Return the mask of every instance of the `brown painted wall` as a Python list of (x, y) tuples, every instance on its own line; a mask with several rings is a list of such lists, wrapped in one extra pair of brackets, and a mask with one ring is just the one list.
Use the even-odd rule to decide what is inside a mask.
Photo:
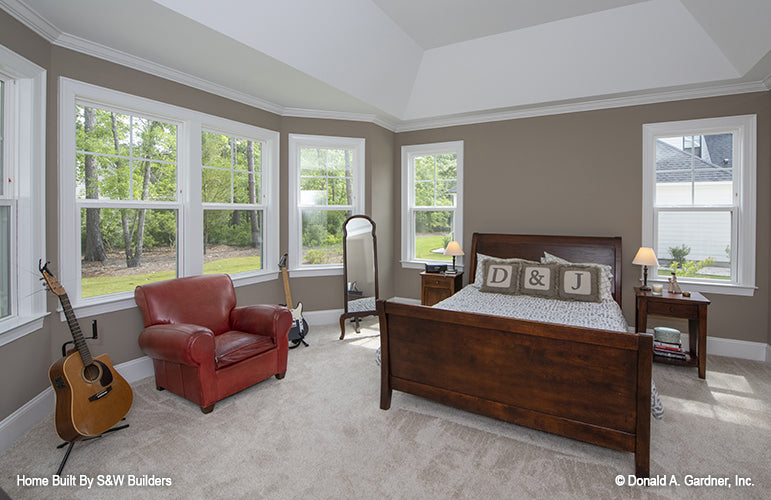
[[(638, 282), (640, 270), (630, 262), (641, 242), (642, 206), (642, 125), (648, 123), (757, 113), (758, 125), (756, 284), (758, 289), (753, 297), (744, 297), (710, 294), (708, 332), (710, 336), (766, 343), (769, 339), (769, 221), (771, 153), (771, 92), (757, 93), (486, 123), (396, 134), (394, 154), (397, 158), (403, 145), (464, 139), (464, 249), (470, 249), (472, 232), (613, 236), (623, 236), (624, 313), (629, 323), (634, 323), (634, 303), (632, 289)], [(396, 295), (418, 298), (420, 283), (417, 271), (396, 266)], [(394, 217), (400, 211), (401, 195), (399, 188), (401, 171), (396, 169)], [(400, 221), (396, 218), (394, 252), (400, 253)]]

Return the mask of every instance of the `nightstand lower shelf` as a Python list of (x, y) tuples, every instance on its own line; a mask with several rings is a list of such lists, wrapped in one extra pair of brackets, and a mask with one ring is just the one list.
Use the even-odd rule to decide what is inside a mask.
[(688, 352), (686, 356), (685, 360), (670, 357), (666, 356), (660, 355), (654, 352), (653, 355), (653, 361), (660, 363), (675, 365), (680, 366), (698, 367), (699, 363), (698, 355)]

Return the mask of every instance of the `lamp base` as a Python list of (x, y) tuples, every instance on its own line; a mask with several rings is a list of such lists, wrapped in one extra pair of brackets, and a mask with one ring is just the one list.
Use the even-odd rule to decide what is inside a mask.
[(639, 288), (640, 291), (650, 291), (653, 289), (650, 286), (644, 285)]

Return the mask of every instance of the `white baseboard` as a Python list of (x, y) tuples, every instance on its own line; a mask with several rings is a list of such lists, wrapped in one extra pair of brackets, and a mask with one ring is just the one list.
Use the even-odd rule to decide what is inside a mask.
[(115, 368), (124, 379), (131, 384), (148, 377), (154, 375), (152, 359), (147, 356), (144, 356), (115, 366)]
[[(715, 355), (755, 361), (767, 362), (771, 362), (771, 346), (761, 342), (753, 342), (707, 336), (707, 351), (708, 355)], [(681, 334), (681, 341), (683, 345), (688, 345), (689, 339), (688, 334)]]
[(304, 311), (303, 316), (309, 325), (310, 326), (317, 326), (335, 324), (339, 323), (339, 317), (344, 313), (344, 309), (335, 309), (331, 310), (311, 311)]
[(49, 387), (36, 396), (3, 420), (0, 424), (0, 453), (11, 447), (17, 440), (33, 427), (53, 412), (55, 407), (55, 398), (53, 389)]

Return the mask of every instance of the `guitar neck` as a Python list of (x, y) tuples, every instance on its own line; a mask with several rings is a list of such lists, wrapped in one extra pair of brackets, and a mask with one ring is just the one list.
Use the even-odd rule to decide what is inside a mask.
[(286, 268), (282, 268), (282, 272), (285, 295), (286, 304), (289, 309), (293, 309), (291, 293), (289, 286), (288, 276)]
[(84, 338), (78, 322), (73, 311), (68, 297), (66, 293), (62, 293), (59, 297), (68, 325), (76, 347), (80, 354), (83, 365), (88, 366), (93, 363), (92, 357)]

